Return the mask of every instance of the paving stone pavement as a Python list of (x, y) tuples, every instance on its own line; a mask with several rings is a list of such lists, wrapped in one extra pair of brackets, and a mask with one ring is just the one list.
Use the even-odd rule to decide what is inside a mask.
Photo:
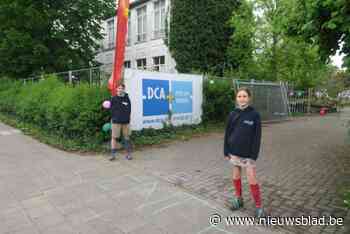
[[(84, 156), (63, 152), (40, 143), (7, 126), (0, 123), (0, 234), (139, 234), (194, 234), (234, 233), (243, 234), (278, 233), (268, 228), (253, 226), (226, 226), (223, 221), (215, 227), (209, 225), (209, 216), (215, 213), (225, 216), (230, 215), (247, 215), (237, 212), (233, 214), (223, 206), (213, 201), (203, 198), (195, 193), (174, 185), (151, 173), (137, 167), (145, 160), (150, 163), (153, 158), (138, 151), (135, 155), (137, 159), (133, 161), (120, 160), (112, 163), (102, 156)], [(156, 156), (154, 162), (163, 157), (161, 150)], [(162, 171), (166, 170), (170, 166), (166, 164)]]
[[(271, 216), (278, 217), (293, 217), (310, 216), (314, 217), (331, 216), (344, 218), (344, 226), (285, 226), (281, 229), (296, 233), (350, 233), (349, 225), (350, 217), (350, 210), (344, 208), (342, 199), (339, 195), (339, 189), (346, 186), (350, 187), (350, 150), (349, 139), (346, 133), (345, 122), (350, 120), (350, 109), (345, 109), (339, 114), (331, 114), (324, 117), (317, 116), (297, 118), (291, 121), (264, 125), (263, 130), (263, 139), (261, 153), (257, 163), (257, 175), (261, 184), (264, 206)], [(136, 160), (130, 165), (137, 169), (148, 171), (154, 175), (173, 184), (191, 191), (205, 199), (213, 200), (218, 204), (227, 204), (227, 200), (233, 193), (231, 182), (231, 166), (223, 160), (222, 146), (223, 142), (223, 133), (218, 133), (184, 142), (180, 142), (135, 153)], [(253, 215), (254, 207), (249, 191), (246, 178), (244, 177), (243, 196), (247, 204), (243, 212), (248, 215)]]

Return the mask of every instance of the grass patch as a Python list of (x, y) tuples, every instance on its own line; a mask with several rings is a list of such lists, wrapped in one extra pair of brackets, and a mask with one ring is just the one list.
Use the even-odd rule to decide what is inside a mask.
[(350, 189), (348, 189), (348, 190), (344, 192), (344, 203), (346, 207), (350, 209)]
[(342, 206), (350, 210), (350, 187), (348, 183), (346, 185), (342, 184), (339, 184), (337, 187), (336, 192), (337, 190), (337, 195), (340, 199), (340, 203), (337, 205)]

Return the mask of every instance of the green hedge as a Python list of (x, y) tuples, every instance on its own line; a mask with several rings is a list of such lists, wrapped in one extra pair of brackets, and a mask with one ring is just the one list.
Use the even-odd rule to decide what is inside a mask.
[[(0, 112), (4, 121), (9, 120), (15, 126), (22, 126), (30, 129), (29, 134), (34, 135), (46, 142), (64, 149), (85, 151), (96, 150), (105, 142), (109, 139), (109, 133), (105, 133), (101, 131), (102, 125), (110, 120), (110, 112), (102, 109), (101, 103), (110, 97), (109, 93), (106, 87), (89, 86), (88, 84), (84, 84), (74, 87), (65, 84), (61, 82), (55, 77), (48, 77), (47, 79), (32, 83), (23, 84), (23, 82), (4, 79), (0, 81)], [(204, 85), (203, 119), (204, 123), (223, 122), (234, 105), (233, 99), (234, 93), (232, 87), (232, 81), (228, 80), (219, 79), (215, 80), (205, 80)], [(199, 133), (204, 133), (212, 130), (221, 129), (222, 126), (217, 124), (206, 124), (206, 125), (179, 127), (175, 128), (170, 126), (161, 130), (146, 129), (138, 132), (133, 132), (132, 138), (135, 145), (149, 145), (156, 144), (170, 140), (180, 139), (182, 140), (187, 139), (193, 135)]]
[(109, 112), (102, 109), (101, 104), (104, 100), (109, 98), (108, 90), (104, 87), (90, 87), (84, 84), (74, 88), (59, 81), (54, 77), (50, 77), (37, 83), (23, 85), (21, 82), (11, 82), (5, 81), (0, 83), (0, 111), (5, 114), (12, 116), (22, 122), (34, 125), (48, 132), (56, 135), (65, 139), (74, 140), (83, 144), (86, 143), (97, 142), (104, 142), (108, 136), (100, 130), (102, 125), (110, 119)]
[(204, 81), (203, 90), (203, 122), (220, 122), (225, 121), (228, 115), (233, 109), (235, 105), (235, 101), (234, 98), (235, 96), (232, 79), (209, 78)]
[[(54, 77), (50, 77), (37, 83), (23, 85), (22, 83), (5, 80), (0, 82), (0, 111), (7, 114), (15, 115), (22, 121), (34, 124), (42, 128), (55, 131), (61, 136), (70, 138), (85, 137), (95, 137), (100, 127), (109, 119), (109, 112), (102, 110), (101, 103), (110, 96), (106, 87), (91, 87), (87, 84), (82, 84), (76, 87), (63, 84)], [(220, 122), (226, 119), (227, 116), (234, 106), (234, 90), (232, 86), (232, 80), (228, 79), (217, 79), (212, 78), (204, 80), (203, 91), (203, 122)]]

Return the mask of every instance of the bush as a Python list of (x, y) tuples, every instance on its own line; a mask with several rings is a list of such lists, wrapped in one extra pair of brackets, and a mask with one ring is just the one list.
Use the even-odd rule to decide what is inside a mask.
[(7, 81), (3, 82), (3, 79), (0, 84), (0, 112), (2, 112), (8, 114), (15, 114), (15, 112), (17, 101), (17, 96), (20, 91), (21, 87), (22, 86), (20, 82), (16, 82), (12, 81), (11, 82)]
[(235, 103), (234, 99), (235, 95), (234, 92), (233, 83), (231, 79), (205, 79), (203, 87), (203, 122), (220, 122), (225, 121), (229, 113), (233, 110)]
[(101, 104), (104, 100), (109, 98), (108, 90), (104, 87), (90, 87), (85, 84), (75, 88), (66, 85), (60, 82), (54, 77), (50, 77), (37, 83), (22, 85), (24, 84), (13, 82), (11, 84), (5, 83), (0, 85), (0, 111), (6, 114), (10, 114), (24, 123), (32, 124), (47, 132), (69, 140), (75, 140), (82, 143), (89, 143), (93, 138), (93, 142), (101, 142), (107, 139), (107, 134), (102, 133), (100, 129), (103, 124), (110, 120), (109, 112), (102, 109)]
[(51, 76), (49, 79), (37, 81), (39, 83), (35, 83), (24, 85), (20, 88), (19, 92), (16, 98), (17, 99), (15, 107), (16, 107), (15, 113), (21, 120), (25, 122), (32, 123), (41, 127), (46, 127), (47, 123), (46, 114), (46, 106), (50, 92), (52, 92), (58, 87), (62, 85), (58, 80)]
[[(81, 84), (75, 87), (59, 82), (56, 77), (48, 77), (47, 79), (39, 81), (36, 83), (24, 84), (20, 81), (16, 82), (12, 81), (0, 82), (0, 111), (2, 120), (14, 126), (22, 128), (32, 135), (38, 138), (44, 142), (67, 150), (97, 150), (104, 149), (104, 142), (110, 139), (110, 133), (105, 133), (101, 131), (102, 125), (110, 120), (110, 112), (102, 109), (101, 104), (104, 100), (108, 99), (110, 95), (106, 87), (91, 87), (87, 84)], [(214, 83), (206, 81), (204, 85), (204, 119), (208, 122), (217, 122), (224, 120), (233, 107), (233, 90), (231, 86), (232, 82), (227, 80), (216, 80)], [(166, 125), (160, 130), (150, 129), (134, 132), (131, 137), (135, 145), (151, 145), (178, 139), (185, 140), (196, 134), (218, 129), (222, 130), (222, 125), (216, 125), (206, 124), (206, 126), (200, 125), (196, 125), (175, 127), (171, 125)]]

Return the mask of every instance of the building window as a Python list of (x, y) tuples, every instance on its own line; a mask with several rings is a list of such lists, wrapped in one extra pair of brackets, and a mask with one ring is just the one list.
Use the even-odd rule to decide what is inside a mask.
[(129, 12), (128, 19), (127, 34), (127, 45), (130, 45), (131, 43), (131, 18), (130, 13), (132, 12)]
[(129, 61), (125, 61), (124, 64), (124, 68), (131, 68), (131, 62)]
[(145, 5), (144, 7), (138, 8), (137, 11), (137, 42), (141, 42), (146, 41), (147, 31), (147, 10)]
[(166, 15), (165, 0), (158, 0), (154, 2), (154, 32), (153, 34), (154, 38), (159, 38), (164, 37), (165, 33), (165, 27)]
[(165, 62), (165, 56), (160, 56), (156, 57), (153, 57), (153, 70), (158, 71), (160, 71), (164, 70)]
[(138, 59), (137, 62), (137, 68), (140, 69), (144, 69), (144, 71), (147, 67), (147, 65), (146, 58), (141, 58), (143, 59)]
[(107, 21), (107, 35), (108, 39), (107, 44), (107, 48), (109, 49), (114, 47), (115, 39), (114, 21), (114, 19)]

